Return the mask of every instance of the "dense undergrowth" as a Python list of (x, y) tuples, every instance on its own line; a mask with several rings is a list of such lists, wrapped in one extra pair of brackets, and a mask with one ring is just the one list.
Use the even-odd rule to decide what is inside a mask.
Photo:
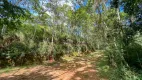
[(110, 64), (109, 59), (107, 55), (103, 54), (104, 52), (104, 51), (101, 53), (100, 54), (104, 55), (102, 56), (101, 57), (98, 61), (96, 67), (97, 65), (97, 70), (99, 71), (100, 77), (107, 78), (109, 80), (141, 80), (142, 78), (142, 71), (136, 68), (132, 67), (129, 66), (129, 68), (125, 66), (121, 67), (114, 67), (114, 66)]
[[(19, 30), (15, 31), (12, 33), (10, 32), (4, 35), (3, 34), (3, 39), (1, 39), (1, 48), (0, 52), (1, 52), (0, 56), (1, 62), (0, 61), (1, 67), (10, 66), (15, 66), (27, 64), (40, 63), (41, 63), (44, 61), (53, 59), (57, 60), (65, 54), (69, 54), (72, 53), (77, 55), (79, 53), (84, 53), (82, 52), (89, 53), (86, 51), (88, 51), (86, 47), (85, 43), (80, 43), (78, 44), (77, 40), (71, 37), (75, 35), (67, 35), (67, 33), (60, 33), (56, 29), (57, 37), (53, 37), (55, 38), (52, 40), (52, 35), (50, 31), (53, 29), (47, 28), (45, 29), (49, 31), (47, 31), (43, 33), (43, 28), (40, 27), (42, 26), (33, 26), (35, 27), (28, 25), (23, 25)], [(53, 40), (55, 42), (52, 42)], [(46, 37), (47, 36), (49, 37)]]

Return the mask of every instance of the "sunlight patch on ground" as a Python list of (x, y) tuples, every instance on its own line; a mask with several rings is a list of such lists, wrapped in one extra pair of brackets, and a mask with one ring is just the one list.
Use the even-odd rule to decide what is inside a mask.
[(36, 80), (103, 80), (103, 79), (99, 77), (98, 72), (98, 70), (96, 68), (96, 63), (98, 59), (100, 56), (100, 54), (93, 53), (86, 55), (83, 56), (83, 55), (79, 57), (74, 57), (71, 61), (63, 62), (54, 62), (54, 64), (51, 64), (53, 65), (47, 63), (47, 65), (40, 65), (32, 67), (26, 68), (21, 69), (7, 73), (2, 73), (0, 76), (0, 80), (33, 80), (31, 79)]

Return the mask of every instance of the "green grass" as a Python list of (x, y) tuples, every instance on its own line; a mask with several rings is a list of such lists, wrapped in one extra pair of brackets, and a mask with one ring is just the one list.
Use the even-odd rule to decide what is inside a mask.
[(27, 65), (14, 67), (8, 67), (0, 69), (0, 75), (2, 73), (6, 73), (20, 69), (25, 69), (23, 68), (27, 69), (31, 67), (36, 66), (38, 64), (33, 64), (31, 65)]
[(107, 78), (109, 80), (142, 80), (142, 74), (139, 73), (131, 69), (126, 68), (125, 66), (120, 68), (113, 67), (109, 65), (108, 60), (106, 56), (102, 56), (102, 57), (97, 63), (97, 65), (96, 65), (100, 75), (100, 77), (105, 78)]
[(0, 75), (1, 73), (5, 73), (19, 69), (18, 67), (9, 67), (1, 69), (0, 70)]

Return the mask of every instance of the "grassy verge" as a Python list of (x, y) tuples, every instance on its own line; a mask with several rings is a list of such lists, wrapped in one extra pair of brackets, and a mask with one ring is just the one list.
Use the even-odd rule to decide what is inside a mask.
[(16, 70), (19, 68), (17, 67), (9, 67), (1, 69), (0, 70), (0, 74), (3, 73), (5, 73)]
[(0, 74), (5, 73), (11, 72), (19, 69), (26, 69), (37, 65), (35, 64), (31, 64), (33, 65), (27, 65), (14, 67), (8, 67), (0, 69)]
[(141, 74), (137, 72), (141, 72), (142, 71), (138, 71), (136, 72), (135, 70), (129, 69), (124, 66), (125, 67), (119, 68), (120, 69), (110, 66), (109, 65), (108, 61), (107, 56), (102, 56), (99, 61), (98, 61), (96, 66), (97, 66), (98, 71), (100, 75), (100, 77), (107, 78), (109, 80), (142, 80), (142, 74)]

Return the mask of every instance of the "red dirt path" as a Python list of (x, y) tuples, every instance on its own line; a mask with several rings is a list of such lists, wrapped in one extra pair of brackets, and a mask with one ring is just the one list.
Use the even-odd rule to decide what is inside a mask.
[(20, 68), (16, 70), (6, 73), (4, 73), (0, 74), (0, 80), (106, 80), (104, 79), (99, 78), (98, 73), (96, 72), (98, 72), (95, 66), (96, 65), (95, 63), (99, 57), (99, 56), (94, 57), (96, 58), (89, 58), (89, 59), (85, 57), (81, 57), (77, 58), (73, 61), (61, 63), (57, 63), (57, 62), (51, 65), (40, 65), (28, 68), (24, 68), (20, 69)]

